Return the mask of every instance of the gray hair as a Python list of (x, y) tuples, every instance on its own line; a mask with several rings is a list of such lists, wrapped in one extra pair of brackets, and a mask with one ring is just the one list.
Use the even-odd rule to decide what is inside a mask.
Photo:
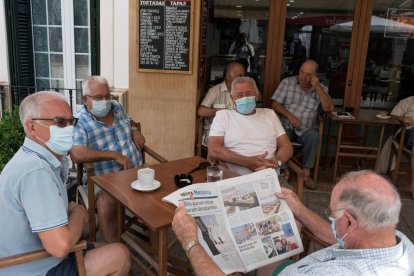
[[(400, 197), (394, 186), (386, 179), (382, 176), (374, 172), (366, 170), (361, 170), (363, 171), (351, 172), (345, 175), (341, 180), (353, 183), (357, 185), (351, 185), (348, 187), (345, 186), (339, 196), (338, 208), (345, 208), (358, 218), (359, 225), (371, 233), (383, 227), (394, 226), (398, 223), (401, 206), (401, 202)], [(358, 182), (361, 182), (361, 176), (369, 174), (375, 177), (375, 181), (383, 181), (391, 187), (392, 192), (392, 196), (387, 196), (380, 187), (377, 192), (374, 187), (375, 183), (367, 188), (358, 187)]]
[(90, 91), (89, 86), (90, 82), (96, 82), (99, 84), (101, 84), (109, 86), (108, 83), (108, 82), (105, 77), (99, 76), (90, 76), (82, 82), (82, 86), (83, 96), (89, 95), (90, 93)]
[(315, 61), (311, 59), (308, 59), (306, 60), (302, 63), (300, 68), (305, 64), (312, 64), (315, 68), (315, 73), (318, 73), (319, 67), (318, 63)]
[(235, 87), (237, 84), (244, 83), (249, 83), (252, 85), (254, 92), (255, 90), (256, 95), (260, 95), (259, 91), (256, 84), (255, 80), (250, 77), (239, 77), (235, 79), (234, 79), (231, 85), (231, 95), (235, 95), (233, 94), (237, 91), (235, 91)]
[(44, 103), (50, 100), (56, 99), (57, 100), (62, 100), (68, 102), (67, 98), (62, 94), (58, 92), (52, 91), (41, 91), (30, 95), (25, 98), (21, 103), (19, 108), (19, 112), (20, 120), (26, 134), (27, 134), (26, 123), (29, 120), (33, 118), (37, 118), (41, 116), (42, 108), (44, 108)]

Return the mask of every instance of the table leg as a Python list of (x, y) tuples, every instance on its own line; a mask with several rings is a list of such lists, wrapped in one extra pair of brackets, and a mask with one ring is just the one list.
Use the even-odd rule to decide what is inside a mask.
[(341, 142), (342, 134), (343, 124), (344, 123), (340, 122), (339, 127), (337, 141), (337, 145), (335, 159), (334, 168), (333, 179), (333, 183), (335, 183), (336, 179), (337, 170), (338, 166), (338, 163), (340, 151)]
[(380, 138), (378, 146), (376, 159), (375, 164), (375, 171), (377, 171), (378, 167), (378, 162), (380, 157), (382, 146), (384, 133), (385, 127), (385, 125), (382, 125), (381, 128), (380, 134)]
[[(401, 154), (404, 146), (404, 142), (406, 130), (406, 127), (403, 125), (401, 130), (400, 137), (399, 145), (396, 158), (396, 165), (394, 170), (392, 173), (392, 181), (395, 186), (396, 184), (398, 179), (398, 175), (399, 171)], [(390, 158), (392, 159), (392, 155)]]
[(162, 275), (163, 276), (167, 275), (167, 267), (168, 247), (168, 240), (167, 233), (168, 229), (161, 229), (163, 230), (159, 230), (158, 235), (159, 238), (158, 243), (158, 261), (159, 265), (158, 270), (158, 275)]
[(125, 216), (125, 210), (123, 206), (118, 202), (117, 205), (117, 234), (118, 242), (121, 242), (121, 236), (124, 231), (124, 225), (125, 219), (124, 214)]

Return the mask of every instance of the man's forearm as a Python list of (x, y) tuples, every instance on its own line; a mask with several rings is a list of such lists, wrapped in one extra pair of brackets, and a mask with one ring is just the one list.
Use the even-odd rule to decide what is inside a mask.
[(321, 103), (322, 109), (326, 112), (330, 112), (334, 110), (334, 104), (330, 96), (326, 93), (325, 92), (320, 84), (317, 84), (315, 88), (319, 96)]
[(196, 276), (209, 276), (213, 275), (216, 276), (225, 275), (220, 269), (212, 260), (207, 254), (200, 244), (198, 245), (193, 247), (189, 253), (188, 257), (193, 267)]
[(111, 151), (96, 150), (88, 148), (89, 147), (80, 146), (76, 146), (76, 145), (71, 149), (70, 153), (72, 160), (76, 163), (90, 162), (101, 161), (107, 161), (116, 159), (115, 156), (117, 152)]
[(286, 109), (283, 105), (278, 102), (274, 100), (272, 100), (272, 102), (271, 106), (274, 111), (278, 114), (284, 117), (289, 119), (290, 117), (294, 116), (293, 114)]
[(250, 168), (253, 164), (249, 163), (250, 159), (248, 157), (240, 155), (228, 149), (223, 146), (212, 146), (214, 147), (209, 147), (209, 156), (214, 159), (217, 159), (223, 161)]
[(198, 116), (203, 117), (214, 117), (218, 109), (213, 108), (200, 105), (197, 112)]
[(75, 211), (74, 211), (69, 214), (69, 222), (67, 226), (69, 230), (69, 238), (70, 236), (72, 246), (73, 246), (77, 243), (81, 236), (83, 229), (84, 223), (82, 215), (82, 213)]

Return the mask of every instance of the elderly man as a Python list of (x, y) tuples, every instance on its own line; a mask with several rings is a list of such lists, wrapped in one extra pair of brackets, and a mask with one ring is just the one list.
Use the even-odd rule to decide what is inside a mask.
[[(315, 252), (294, 264), (287, 267), (278, 275), (414, 275), (414, 266), (411, 261), (414, 257), (414, 245), (407, 237), (395, 229), (399, 219), (401, 203), (398, 193), (390, 183), (381, 176), (369, 171), (351, 172), (344, 176), (334, 188), (331, 197), (330, 206), (326, 211), (330, 224), (315, 213), (305, 207), (292, 191), (285, 189), (276, 194), (280, 199), (286, 200), (297, 220), (312, 231), (319, 238), (329, 243), (338, 242), (327, 248)], [(224, 275), (216, 265), (206, 254), (203, 248), (192, 241), (197, 240), (197, 227), (193, 218), (186, 214), (184, 205), (180, 205), (177, 209), (173, 222), (173, 229), (184, 248), (189, 244), (196, 244), (186, 251), (197, 275)], [(259, 269), (258, 275), (271, 275), (267, 268)]]
[[(20, 106), (20, 118), (26, 134), (24, 144), (4, 168), (0, 177), (0, 258), (45, 248), (53, 257), (7, 268), (0, 269), (0, 275), (76, 275), (76, 265), (73, 253), (68, 255), (68, 251), (76, 244), (81, 235), (83, 227), (88, 218), (86, 209), (82, 206), (68, 200), (65, 183), (68, 176), (68, 166), (64, 162), (73, 142), (73, 126), (77, 122), (72, 116), (70, 108), (64, 96), (55, 92), (38, 92), (25, 98)], [(93, 249), (94, 245), (89, 243), (85, 259), (86, 271), (88, 275), (125, 275), (129, 272), (130, 263), (129, 254), (127, 248), (121, 244), (112, 244)]]
[(205, 117), (204, 124), (202, 143), (205, 146), (207, 146), (210, 127), (216, 112), (222, 109), (234, 109), (234, 103), (230, 96), (231, 84), (235, 78), (244, 76), (245, 72), (244, 68), (242, 64), (236, 61), (232, 61), (226, 65), (223, 74), (224, 81), (210, 88), (200, 105), (197, 112), (198, 116)]
[(407, 125), (406, 133), (404, 139), (404, 147), (411, 151), (411, 192), (414, 199), (414, 96), (410, 96), (400, 101), (394, 108), (391, 113), (392, 116), (396, 118), (404, 121)]
[[(140, 166), (142, 165), (142, 158), (140, 149), (144, 144), (144, 138), (129, 115), (125, 113), (121, 105), (115, 101), (111, 101), (111, 97), (108, 84), (105, 78), (98, 76), (91, 76), (83, 82), (83, 100), (84, 106), (78, 114), (79, 118), (79, 122), (74, 129), (74, 145), (70, 153), (73, 161), (76, 163), (89, 162), (94, 162), (94, 173), (97, 175), (113, 172)], [(113, 242), (117, 240), (116, 229), (116, 203), (114, 199), (103, 191), (98, 191), (96, 197), (96, 204), (98, 215), (98, 226), (104, 239), (108, 242)]]
[[(319, 137), (318, 132), (315, 127), (318, 109), (320, 104), (325, 112), (329, 112), (333, 110), (334, 106), (333, 102), (327, 92), (327, 88), (320, 83), (317, 75), (318, 67), (317, 63), (311, 60), (307, 60), (301, 65), (298, 76), (289, 77), (282, 80), (272, 97), (272, 107), (278, 114), (282, 116), (282, 122), (287, 134), (291, 140), (303, 144), (303, 157), (304, 155), (303, 165), (305, 176), (305, 187), (312, 189), (316, 189), (315, 185), (310, 177), (310, 171), (314, 166)], [(288, 178), (288, 170), (285, 173)]]
[(229, 169), (241, 175), (266, 168), (278, 168), (285, 162), (289, 160), (292, 154), (292, 146), (279, 120), (273, 110), (264, 108), (256, 108), (256, 101), (260, 95), (254, 80), (249, 77), (240, 77), (233, 81), (231, 89), (231, 98), (235, 101), (236, 109), (232, 110), (222, 110), (217, 112), (211, 127), (208, 145), (210, 158), (225, 162)]

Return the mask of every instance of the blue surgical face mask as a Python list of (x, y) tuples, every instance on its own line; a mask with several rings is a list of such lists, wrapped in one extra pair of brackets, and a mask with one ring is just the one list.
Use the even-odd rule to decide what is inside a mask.
[(94, 116), (99, 117), (104, 117), (107, 115), (111, 108), (111, 101), (109, 100), (102, 100), (98, 101), (94, 100), (93, 99), (92, 104), (91, 112)]
[(343, 214), (336, 218), (330, 217), (329, 218), (330, 222), (331, 220), (331, 225), (330, 225), (336, 240), (339, 245), (339, 248), (344, 249), (345, 247), (344, 248), (345, 243), (344, 238), (350, 233), (346, 233), (341, 239), (338, 235), (337, 237), (336, 226), (336, 220), (343, 216), (345, 214)]
[(74, 134), (72, 125), (61, 128), (57, 126), (51, 125), (53, 126), (48, 126), (50, 131), (50, 138), (48, 141), (44, 141), (38, 137), (37, 138), (42, 141), (55, 153), (61, 155), (66, 155), (71, 148), (73, 144), (73, 138)]
[(256, 97), (254, 96), (248, 96), (250, 97), (245, 97), (238, 99), (235, 101), (236, 105), (236, 110), (240, 113), (246, 115), (250, 114), (255, 108), (256, 106)]

